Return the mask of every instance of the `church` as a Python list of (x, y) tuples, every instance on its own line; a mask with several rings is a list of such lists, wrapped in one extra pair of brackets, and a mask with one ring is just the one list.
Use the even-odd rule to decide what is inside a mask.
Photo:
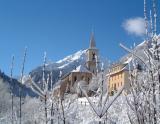
[(66, 93), (73, 93), (71, 94), (77, 93), (77, 86), (78, 82), (82, 80), (86, 82), (86, 84), (87, 86), (90, 82), (91, 81), (92, 77), (97, 75), (98, 67), (98, 48), (97, 50), (94, 36), (94, 33), (92, 32), (91, 34), (89, 47), (86, 51), (86, 60), (85, 65), (80, 65), (70, 72), (61, 78), (61, 80), (59, 84), (55, 87), (54, 91), (54, 95), (57, 96), (62, 96)]

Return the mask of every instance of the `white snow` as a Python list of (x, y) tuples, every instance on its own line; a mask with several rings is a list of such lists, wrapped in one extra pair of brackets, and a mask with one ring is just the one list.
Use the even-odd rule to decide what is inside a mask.
[(89, 70), (84, 67), (84, 66), (81, 65), (79, 66), (74, 70), (71, 72), (91, 72)]
[(144, 45), (146, 42), (147, 41), (143, 41), (143, 42), (137, 45), (136, 48), (144, 46)]
[(125, 64), (127, 64), (131, 62), (132, 60), (132, 56), (128, 58), (124, 63)]
[(69, 65), (69, 63), (67, 63), (63, 65), (58, 67), (60, 69), (61, 69)]
[(61, 60), (60, 60), (55, 63), (59, 63), (59, 64), (67, 61), (68, 62), (72, 62), (79, 59), (82, 55), (82, 54), (86, 53), (86, 50), (81, 50), (72, 55), (70, 55)]

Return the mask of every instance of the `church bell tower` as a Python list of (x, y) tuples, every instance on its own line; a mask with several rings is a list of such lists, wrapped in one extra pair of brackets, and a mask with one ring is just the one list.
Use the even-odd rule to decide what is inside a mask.
[(89, 71), (96, 75), (97, 74), (98, 66), (98, 49), (96, 48), (95, 37), (94, 39), (94, 34), (92, 31), (90, 39), (90, 43), (89, 48), (88, 48), (86, 53), (87, 55), (87, 60), (86, 65)]

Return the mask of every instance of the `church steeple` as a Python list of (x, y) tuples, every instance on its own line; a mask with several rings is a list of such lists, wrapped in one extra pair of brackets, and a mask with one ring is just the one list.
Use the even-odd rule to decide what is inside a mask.
[(87, 60), (86, 65), (89, 71), (96, 75), (97, 73), (97, 69), (98, 55), (98, 48), (97, 50), (96, 45), (93, 31), (92, 31), (90, 39), (90, 44), (88, 49), (86, 53), (87, 55)]
[(95, 48), (96, 46), (94, 35), (93, 31), (92, 30), (90, 41), (90, 46), (88, 47), (92, 48)]

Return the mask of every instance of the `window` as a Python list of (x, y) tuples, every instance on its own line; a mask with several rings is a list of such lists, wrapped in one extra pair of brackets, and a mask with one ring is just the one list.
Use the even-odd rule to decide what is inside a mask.
[(116, 82), (114, 85), (114, 90), (116, 90)]
[(77, 81), (77, 77), (75, 75), (74, 80), (75, 81)]
[(89, 85), (90, 78), (88, 78), (88, 83)]
[(92, 60), (93, 60), (97, 59), (95, 57), (95, 53), (93, 51), (92, 56)]
[(82, 75), (81, 80), (85, 80), (84, 75), (83, 77)]

